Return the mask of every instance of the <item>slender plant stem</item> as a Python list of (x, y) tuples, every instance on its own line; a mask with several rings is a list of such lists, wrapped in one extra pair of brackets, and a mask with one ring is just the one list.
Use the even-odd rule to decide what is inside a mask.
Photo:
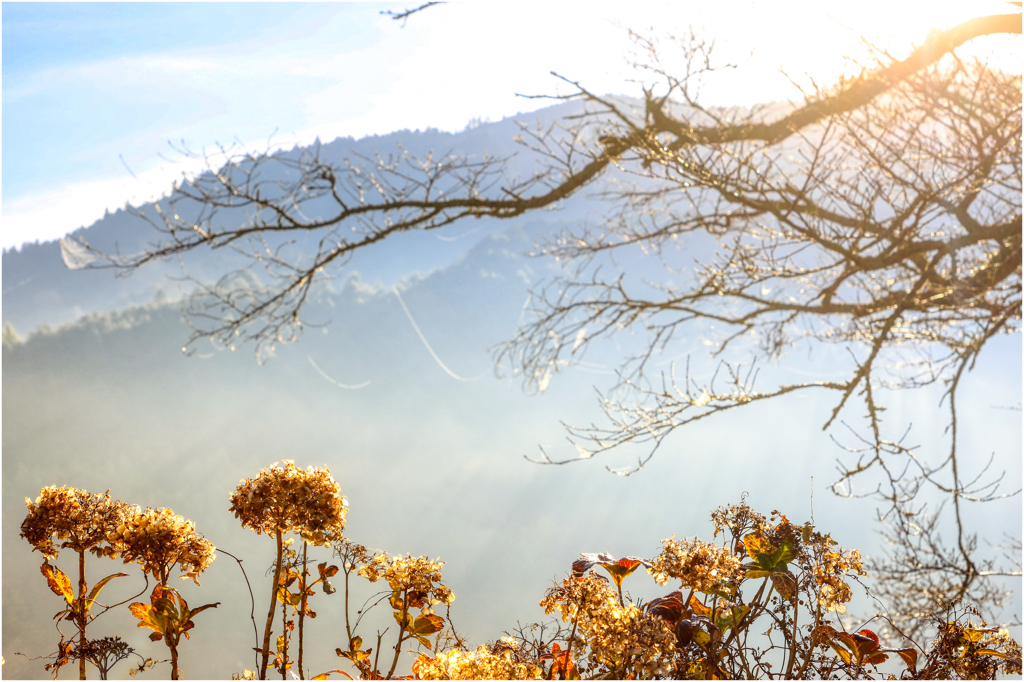
[(807, 655), (796, 677), (797, 679), (801, 679), (813, 656), (814, 650), (817, 643), (817, 633), (821, 618), (821, 606), (819, 602), (815, 608), (814, 617), (814, 625), (811, 631), (811, 640), (808, 646)]
[(178, 654), (176, 645), (172, 644), (169, 647), (171, 654), (171, 665), (172, 667), (171, 680), (180, 680), (180, 672), (178, 668)]
[(288, 628), (287, 613), (288, 604), (287, 600), (282, 600), (282, 633), (281, 638), (283, 638), (281, 665), (282, 680), (287, 680), (288, 648), (288, 636), (289, 632)]
[(397, 665), (401, 651), (401, 647), (406, 629), (405, 625), (408, 614), (408, 603), (409, 601), (408, 588), (403, 593), (402, 623), (399, 632), (398, 640), (395, 646), (395, 655), (390, 669), (387, 675), (387, 679), (391, 678)]
[(754, 597), (750, 603), (750, 609), (744, 617), (740, 619), (734, 627), (733, 631), (722, 646), (726, 648), (739, 633), (741, 625), (745, 625), (748, 621), (752, 622), (760, 615), (760, 611), (751, 617), (754, 612), (754, 607), (758, 605), (758, 601), (763, 593), (765, 587), (770, 580), (766, 577), (762, 583)]
[(797, 642), (798, 630), (797, 626), (799, 609), (799, 600), (796, 594), (791, 600), (794, 606), (792, 636), (791, 634), (789, 660), (786, 668), (785, 679), (792, 679), (792, 670), (796, 660), (797, 654)]
[[(374, 674), (378, 676), (379, 680), (379, 670), (378, 666), (382, 640), (384, 634), (379, 631), (377, 633), (377, 643), (376, 652), (374, 663)], [(387, 630), (383, 631), (386, 633)]]
[(299, 583), (301, 598), (300, 609), (298, 619), (299, 642), (298, 647), (298, 657), (299, 677), (304, 680), (303, 661), (304, 631), (304, 620), (306, 609), (306, 571), (308, 543), (304, 539), (303, 544), (302, 562), (299, 574)]
[(264, 634), (262, 650), (262, 656), (259, 679), (265, 680), (269, 656), (270, 640), (279, 580), (280, 580), (283, 547), (281, 530), (276, 530), (276, 540), (277, 550), (274, 579), (269, 609)]
[[(87, 585), (85, 577), (85, 551), (79, 551), (79, 600), (77, 617), (79, 632), (79, 647), (81, 651), (86, 643), (86, 593)], [(80, 654), (79, 659), (79, 670), (80, 680), (86, 680), (86, 658)]]
[[(256, 622), (254, 617), (255, 601), (251, 586), (246, 573), (242, 564), (242, 560), (236, 557), (232, 554), (218, 547), (217, 551), (224, 553), (235, 560), (238, 564), (249, 589), (251, 600), (251, 621), (253, 625), (256, 644), (259, 645), (259, 637)], [(258, 653), (257, 656), (256, 665), (259, 665)]]
[(342, 558), (343, 570), (344, 568), (345, 592), (344, 596), (345, 614), (345, 621), (347, 638), (349, 649), (352, 650), (352, 629), (350, 624), (349, 601), (349, 583), (350, 571), (345, 565), (346, 562)]

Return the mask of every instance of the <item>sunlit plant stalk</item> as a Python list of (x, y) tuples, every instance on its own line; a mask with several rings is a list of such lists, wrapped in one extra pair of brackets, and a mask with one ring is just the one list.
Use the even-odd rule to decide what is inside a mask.
[[(290, 667), (288, 654), (290, 637), (289, 636), (290, 630), (289, 626), (294, 624), (288, 620), (289, 593), (287, 587), (290, 581), (291, 573), (291, 567), (295, 564), (291, 560), (289, 563), (288, 573), (282, 576), (282, 580), (279, 586), (278, 598), (281, 602), (282, 620), (282, 632), (278, 642), (278, 663), (283, 680), (287, 679), (287, 671)], [(293, 552), (289, 550), (286, 554), (290, 560), (294, 556)]]
[(300, 679), (305, 679), (303, 667), (304, 627), (304, 622), (306, 610), (307, 592), (306, 583), (307, 567), (307, 557), (308, 543), (303, 539), (303, 546), (301, 566), (299, 573), (299, 587), (301, 596), (298, 620), (299, 641), (298, 652), (298, 659), (299, 675)]
[(265, 681), (270, 649), (270, 641), (272, 633), (272, 624), (279, 586), (282, 567), (283, 543), (281, 530), (277, 529), (275, 533), (276, 541), (276, 557), (274, 578), (272, 584), (272, 591), (264, 633), (261, 655), (260, 679)]
[[(391, 666), (386, 677), (389, 679), (391, 678), (397, 665), (401, 652), (401, 645), (404, 640), (406, 632), (406, 627), (402, 624), (399, 629), (398, 639), (394, 648), (395, 652)], [(401, 613), (402, 621), (404, 624), (408, 611), (408, 590), (404, 590), (402, 596), (402, 608)]]
[(214, 545), (198, 534), (193, 524), (171, 510), (134, 507), (126, 507), (122, 522), (108, 534), (109, 540), (117, 546), (125, 563), (139, 563), (144, 573), (153, 575), (159, 582), (151, 594), (149, 604), (138, 602), (132, 603), (129, 608), (139, 621), (138, 626), (154, 630), (149, 639), (154, 641), (162, 639), (171, 653), (172, 679), (180, 679), (178, 647), (182, 637), (190, 638), (189, 632), (195, 625), (192, 618), (203, 611), (218, 606), (219, 602), (190, 608), (182, 595), (175, 589), (168, 587), (168, 582), (175, 565), (183, 572), (182, 579), (191, 579), (199, 586), (198, 576), (209, 567), (216, 558)]
[(243, 479), (230, 497), (231, 510), (244, 526), (260, 534), (266, 533), (275, 537), (277, 548), (271, 598), (264, 634), (259, 677), (265, 680), (269, 659), (274, 609), (281, 586), (281, 575), (283, 567), (283, 533), (296, 532), (304, 541), (319, 545), (327, 545), (340, 539), (344, 528), (347, 503), (327, 468), (308, 467), (305, 471), (297, 469), (292, 461), (287, 460), (264, 468), (256, 479)]
[[(85, 552), (91, 552), (98, 556), (114, 557), (118, 554), (108, 535), (123, 517), (125, 506), (122, 502), (113, 500), (109, 494), (92, 494), (84, 490), (68, 487), (49, 486), (42, 489), (35, 502), (26, 498), (28, 513), (21, 525), (21, 535), (47, 558), (41, 568), (52, 592), (64, 598), (69, 608), (65, 612), (77, 627), (79, 678), (86, 679), (86, 658), (84, 652), (87, 642), (86, 632), (91, 607), (102, 588), (113, 578), (127, 575), (120, 572), (100, 580), (89, 593), (85, 577)], [(63, 541), (59, 547), (71, 549), (78, 554), (79, 563), (78, 596), (73, 595), (69, 578), (58, 569), (49, 565), (49, 559), (58, 557), (59, 550), (53, 543), (54, 535)], [(62, 636), (58, 657), (53, 666), (57, 670), (67, 662), (68, 651)]]
[[(86, 627), (87, 623), (86, 614), (86, 593), (87, 585), (85, 577), (85, 551), (78, 551), (79, 557), (79, 561), (78, 606), (76, 610), (76, 624), (79, 630), (79, 639), (78, 646), (84, 650), (86, 639)], [(79, 670), (80, 680), (86, 680), (86, 660), (84, 655), (79, 655)]]

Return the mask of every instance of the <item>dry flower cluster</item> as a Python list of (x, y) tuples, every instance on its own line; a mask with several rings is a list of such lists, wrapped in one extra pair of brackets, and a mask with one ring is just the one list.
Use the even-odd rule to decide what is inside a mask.
[[(28, 513), (21, 526), (21, 535), (47, 557), (41, 569), (52, 591), (65, 598), (68, 608), (56, 616), (75, 621), (78, 631), (75, 642), (66, 640), (63, 631), (51, 664), (44, 666), (56, 676), (61, 668), (73, 659), (79, 660), (79, 678), (85, 680), (87, 660), (96, 666), (105, 680), (108, 669), (135, 651), (116, 638), (89, 640), (86, 635), (87, 626), (98, 616), (91, 611), (102, 588), (113, 579), (127, 574), (113, 574), (97, 582), (88, 593), (85, 570), (85, 551), (100, 557), (121, 558), (125, 564), (136, 563), (159, 580), (152, 597), (153, 606), (134, 602), (129, 608), (140, 621), (140, 627), (149, 627), (155, 631), (151, 638), (164, 639), (171, 650), (172, 680), (178, 677), (176, 641), (193, 626), (192, 616), (218, 604), (209, 604), (190, 611), (177, 591), (165, 588), (172, 569), (177, 565), (198, 585), (198, 577), (215, 559), (213, 544), (198, 535), (193, 524), (169, 509), (143, 508), (112, 499), (108, 493), (94, 494), (78, 488), (50, 486), (42, 489), (35, 502), (26, 498)], [(74, 594), (69, 576), (47, 562), (58, 556), (59, 550), (53, 542), (54, 534), (61, 542), (60, 548), (72, 549), (79, 554), (78, 595)], [(178, 599), (181, 610), (163, 608), (171, 601), (159, 597), (166, 593)]]
[[(1020, 644), (1011, 637), (1008, 630), (1003, 628), (988, 628), (984, 620), (976, 628), (971, 621), (966, 625), (955, 621), (946, 624), (945, 630), (933, 646), (934, 650), (941, 651), (945, 649), (953, 672), (962, 679), (996, 679), (998, 674), (1020, 677), (1022, 673), (1022, 650)], [(971, 647), (976, 651), (1000, 652), (1002, 656), (967, 656)], [(970, 642), (978, 633), (985, 633), (975, 642)], [(951, 677), (947, 671), (940, 671)]]
[(142, 508), (128, 507), (123, 522), (107, 533), (107, 541), (117, 548), (125, 563), (138, 563), (143, 567), (143, 571), (151, 574), (165, 586), (171, 569), (177, 564), (184, 573), (182, 579), (190, 578), (199, 586), (198, 576), (209, 567), (215, 558), (215, 548), (213, 544), (197, 534), (193, 523), (167, 509)]
[(380, 552), (371, 552), (363, 545), (354, 542), (347, 538), (343, 539), (335, 543), (334, 548), (336, 556), (342, 561), (343, 568), (346, 572), (357, 571), (362, 567), (375, 562), (376, 558), (382, 555)]
[(441, 583), (443, 562), (429, 560), (426, 556), (416, 557), (398, 555), (390, 558), (386, 553), (375, 554), (371, 561), (360, 568), (357, 573), (371, 582), (384, 578), (395, 592), (407, 591), (411, 594), (416, 594), (429, 605), (441, 603), (450, 606), (456, 596), (449, 588)]
[(727, 548), (703, 541), (699, 539), (676, 541), (673, 537), (662, 541), (664, 546), (661, 552), (653, 561), (649, 570), (658, 584), (664, 585), (671, 579), (679, 579), (685, 588), (703, 592), (712, 592), (727, 584), (737, 584), (744, 578), (744, 570), (740, 559)]
[[(952, 612), (938, 623), (939, 633), (918, 669), (920, 645), (885, 649), (873, 630), (839, 631), (830, 624), (828, 612), (844, 613), (853, 591), (843, 578), (864, 572), (859, 551), (843, 551), (832, 538), (809, 525), (795, 526), (776, 510), (769, 519), (741, 503), (711, 513), (716, 530), (732, 536), (721, 544), (671, 536), (653, 560), (588, 553), (572, 565), (570, 575), (547, 591), (539, 606), (563, 620), (553, 637), (532, 640), (522, 633), (471, 650), (432, 607), (453, 604), (454, 594), (442, 581), (443, 561), (371, 550), (342, 536), (347, 506), (327, 468), (300, 470), (288, 461), (265, 468), (256, 479), (245, 479), (231, 496), (231, 509), (246, 527), (277, 537), (275, 576), (258, 671), (246, 671), (240, 679), (266, 679), (270, 657), (283, 676), (294, 664), (303, 669), (304, 616), (316, 617), (306, 605), (314, 586), (322, 581), (326, 595), (337, 591), (328, 581), (340, 567), (317, 564), (318, 580), (309, 581), (305, 544), (300, 552), (285, 532), (298, 534), (307, 543), (331, 544), (344, 572), (346, 649), (335, 649), (367, 679), (391, 679), (406, 641), (424, 647), (412, 670), (417, 679), (609, 679), (778, 677), (772, 652), (781, 652), (787, 678), (829, 677), (841, 670), (853, 677), (871, 675), (868, 669), (896, 656), (913, 678), (987, 678), (1020, 673), (1020, 647), (1005, 630), (972, 625), (965, 613)], [(168, 509), (143, 508), (73, 488), (44, 487), (22, 524), (22, 535), (48, 558), (42, 569), (52, 591), (68, 600), (63, 615), (74, 617), (79, 631), (76, 641), (61, 639), (52, 670), (77, 659), (82, 680), (87, 660), (104, 672), (134, 652), (115, 638), (88, 640), (89, 607), (104, 584), (121, 573), (105, 578), (85, 597), (84, 552), (135, 563), (160, 581), (149, 603), (132, 603), (131, 612), (171, 649), (172, 679), (179, 674), (177, 645), (193, 626), (192, 617), (217, 603), (190, 608), (179, 593), (165, 586), (174, 565), (195, 582), (214, 560), (214, 545), (196, 534), (194, 524)], [(350, 574), (390, 585), (375, 603), (389, 603), (400, 626), (389, 670), (377, 667), (382, 643), (366, 648), (356, 631), (365, 611), (353, 623), (348, 613)], [(641, 605), (623, 595), (622, 582), (643, 565), (659, 585), (678, 579), (683, 589)], [(80, 588), (75, 598), (69, 577), (48, 563), (64, 547), (79, 552)], [(298, 614), (298, 661), (290, 659), (288, 634), (277, 637), (276, 654), (271, 645), (274, 614), (279, 603), (284, 633), (295, 629), (287, 614), (289, 604)], [(766, 643), (747, 642), (755, 624), (771, 617)], [(806, 610), (807, 624), (797, 628), (797, 613)], [(591, 569), (607, 570), (615, 584)], [(771, 639), (778, 630), (782, 644)]]
[(715, 527), (714, 538), (728, 529), (738, 553), (742, 537), (752, 532), (759, 531), (766, 527), (766, 517), (751, 508), (744, 501), (739, 504), (731, 504), (720, 507), (711, 512), (711, 519)]
[(819, 602), (828, 610), (842, 614), (846, 612), (846, 604), (853, 598), (851, 587), (840, 577), (847, 573), (856, 572), (862, 576), (867, 575), (863, 568), (859, 550), (852, 550), (844, 553), (830, 548), (829, 544), (835, 544), (829, 539), (825, 538), (825, 550), (814, 564), (814, 577), (819, 587)]
[(93, 494), (81, 489), (66, 487), (49, 486), (42, 489), (35, 501), (25, 498), (28, 513), (21, 526), (21, 536), (50, 559), (58, 557), (59, 549), (53, 542), (53, 535), (62, 541), (60, 548), (67, 548), (77, 552), (89, 551), (98, 556), (117, 556), (117, 548), (105, 544), (108, 531), (120, 523), (124, 515), (125, 504), (110, 497), (109, 492), (102, 494)]
[(143, 508), (112, 499), (108, 493), (94, 494), (76, 488), (50, 486), (42, 489), (35, 502), (25, 498), (29, 512), (21, 526), (21, 535), (48, 558), (56, 558), (59, 550), (52, 542), (53, 535), (64, 542), (59, 546), (79, 552), (89, 551), (100, 557), (121, 558), (127, 563), (139, 563), (165, 585), (171, 569), (176, 565), (188, 573), (182, 577), (197, 580), (199, 574), (206, 570), (215, 558), (214, 545), (196, 533), (194, 524), (169, 509)]
[(327, 468), (308, 467), (305, 471), (296, 468), (293, 461), (286, 460), (263, 468), (256, 479), (243, 479), (230, 497), (231, 505), (230, 509), (244, 526), (260, 534), (265, 533), (272, 535), (278, 532), (293, 532), (312, 545), (327, 545), (342, 538), (347, 510), (347, 502), (340, 492), (340, 488)]
[(418, 662), (415, 670), (416, 678), (424, 680), (528, 680), (543, 679), (543, 671), (540, 662), (526, 654), (521, 642), (512, 637), (503, 637), (492, 646), (482, 645), (474, 651), (464, 651), (455, 649), (442, 653), (431, 659), (423, 656)]
[(590, 650), (589, 661), (596, 666), (605, 666), (611, 673), (623, 676), (630, 672), (642, 675), (659, 675), (671, 670), (676, 640), (671, 627), (660, 617), (643, 612), (634, 604), (620, 605), (616, 592), (605, 578), (592, 572), (580, 578), (570, 577), (563, 580), (562, 585), (551, 588), (540, 602), (547, 614), (557, 611), (566, 623), (574, 623), (582, 637), (571, 642), (573, 655), (581, 655), (588, 646)]

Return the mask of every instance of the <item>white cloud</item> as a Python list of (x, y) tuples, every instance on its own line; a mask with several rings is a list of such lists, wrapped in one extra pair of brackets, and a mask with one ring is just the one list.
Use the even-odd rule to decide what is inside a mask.
[(204, 169), (200, 160), (183, 160), (177, 164), (165, 164), (132, 177), (112, 177), (64, 185), (58, 188), (32, 193), (4, 202), (2, 214), (2, 246), (6, 249), (26, 242), (55, 240), (81, 227), (85, 227), (102, 218), (106, 212), (123, 208), (126, 203), (136, 206), (161, 198), (184, 173), (194, 174)]
[[(580, 81), (595, 93), (637, 93), (636, 72), (626, 58), (631, 46), (625, 28), (663, 32), (702, 24), (724, 60), (741, 63), (744, 69), (725, 73), (704, 92), (710, 100), (740, 103), (797, 97), (799, 92), (777, 71), (781, 65), (798, 77), (806, 71), (823, 80), (841, 67), (843, 54), (856, 49), (856, 32), (891, 36), (899, 45), (922, 39), (928, 24), (948, 26), (979, 10), (1008, 11), (1004, 4), (931, 3), (924, 18), (917, 5), (827, 3), (737, 2), (699, 6), (670, 3), (524, 3), (510, 5), (483, 3), (449, 4), (415, 15), (404, 29), (377, 15), (353, 29), (350, 16), (340, 12), (311, 35), (282, 35), (281, 39), (102, 60), (4, 81), (5, 122), (10, 139), (32, 139), (34, 144), (8, 144), (8, 188), (4, 204), (4, 246), (34, 239), (52, 239), (102, 216), (104, 211), (164, 190), (182, 171), (156, 159), (167, 140), (184, 140), (194, 150), (213, 148), (215, 142), (242, 139), (244, 148), (259, 149), (278, 125), (282, 132), (277, 139), (306, 145), (314, 139), (381, 134), (404, 128), (462, 129), (472, 117), (496, 119), (548, 103), (517, 98), (515, 94), (555, 94), (569, 88), (551, 77), (551, 70)], [(128, 175), (113, 177), (120, 153), (147, 184), (145, 191)], [(51, 160), (46, 164), (20, 162), (13, 151)], [(679, 68), (679, 54), (665, 53), (668, 68)], [(17, 195), (13, 194), (12, 168), (20, 171)]]

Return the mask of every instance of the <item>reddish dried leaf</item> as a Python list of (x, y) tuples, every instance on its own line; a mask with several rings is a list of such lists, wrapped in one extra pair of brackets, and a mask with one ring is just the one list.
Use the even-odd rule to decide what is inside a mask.
[(770, 573), (770, 578), (775, 588), (784, 598), (791, 599), (796, 593), (798, 582), (796, 578), (789, 570), (779, 573)]
[(586, 557), (573, 562), (572, 569), (573, 576), (580, 579), (596, 562), (587, 560)]
[(880, 641), (877, 635), (869, 629), (863, 629), (854, 635), (858, 642), (862, 642), (861, 647), (861, 651), (873, 651), (878, 649)]
[(608, 571), (617, 586), (621, 586), (623, 580), (636, 570), (642, 563), (642, 561), (634, 558), (624, 558), (614, 562), (601, 562), (600, 565)]
[(877, 652), (866, 655), (860, 662), (863, 665), (878, 665), (888, 660), (888, 655), (881, 652)]
[(680, 619), (683, 609), (682, 593), (679, 591), (675, 591), (667, 595), (651, 600), (646, 607), (647, 613), (658, 616), (671, 624), (675, 624)]
[(688, 619), (681, 619), (676, 625), (674, 630), (679, 647), (685, 647), (692, 641), (695, 628), (694, 623)]

